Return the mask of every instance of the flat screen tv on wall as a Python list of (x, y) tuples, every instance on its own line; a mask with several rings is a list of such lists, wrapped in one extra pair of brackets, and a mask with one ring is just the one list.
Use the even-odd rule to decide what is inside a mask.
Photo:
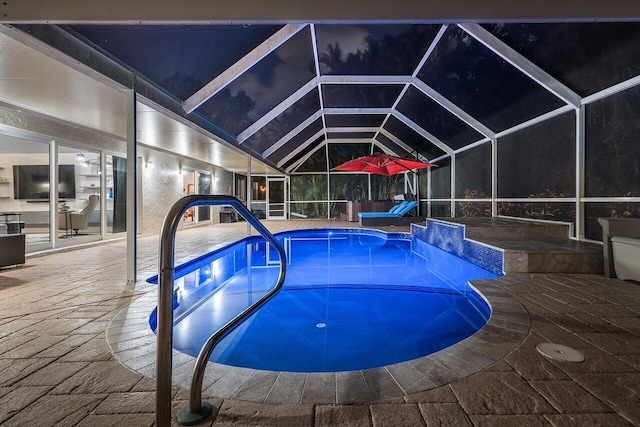
[[(50, 177), (48, 165), (13, 165), (14, 187), (14, 199), (29, 200), (38, 200), (49, 199), (49, 191)], [(75, 173), (75, 165), (59, 165), (58, 174), (58, 197), (61, 199), (74, 199), (76, 196)]]

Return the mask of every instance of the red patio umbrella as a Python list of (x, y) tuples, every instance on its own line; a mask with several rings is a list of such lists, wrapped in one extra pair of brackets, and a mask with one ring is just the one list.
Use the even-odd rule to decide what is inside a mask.
[(414, 160), (406, 159), (382, 153), (377, 153), (361, 157), (344, 163), (332, 169), (332, 171), (343, 171), (362, 172), (388, 176), (396, 174), (434, 166), (434, 165)]

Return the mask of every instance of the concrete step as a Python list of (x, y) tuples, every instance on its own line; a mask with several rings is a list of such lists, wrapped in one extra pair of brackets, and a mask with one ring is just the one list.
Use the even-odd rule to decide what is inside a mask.
[(465, 225), (465, 237), (473, 239), (480, 239), (484, 238), (525, 240), (530, 239), (548, 240), (557, 239), (569, 239), (570, 224), (564, 224), (560, 223), (556, 224), (514, 220), (502, 218), (453, 218), (447, 220), (453, 222), (458, 222)]
[(575, 241), (570, 239), (560, 240), (556, 239), (548, 240), (480, 239), (478, 240), (504, 250), (504, 272), (535, 273), (569, 273), (592, 274), (603, 274), (604, 268), (602, 246), (595, 244)]
[(504, 250), (504, 272), (533, 273), (566, 273), (603, 274), (604, 266), (602, 246), (594, 243), (579, 242), (569, 238), (570, 225), (566, 224), (543, 223), (504, 218), (448, 218), (443, 220), (465, 226), (465, 237)]

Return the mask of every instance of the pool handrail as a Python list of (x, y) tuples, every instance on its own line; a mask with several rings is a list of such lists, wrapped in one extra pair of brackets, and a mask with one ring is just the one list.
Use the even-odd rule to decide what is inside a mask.
[(283, 247), (276, 239), (242, 203), (239, 199), (228, 195), (187, 195), (178, 201), (168, 210), (163, 223), (159, 245), (158, 304), (157, 315), (156, 402), (156, 416), (155, 425), (159, 427), (171, 426), (171, 404), (173, 333), (173, 308), (175, 241), (176, 232), (183, 214), (192, 206), (213, 205), (230, 205), (275, 248), (280, 258), (280, 271), (275, 287), (228, 322), (211, 336), (202, 347), (193, 370), (190, 392), (189, 406), (182, 409), (178, 415), (178, 423), (185, 425), (192, 425), (201, 422), (211, 414), (212, 408), (210, 404), (201, 400), (203, 375), (209, 358), (216, 345), (239, 325), (275, 295), (282, 287), (286, 273), (286, 255)]

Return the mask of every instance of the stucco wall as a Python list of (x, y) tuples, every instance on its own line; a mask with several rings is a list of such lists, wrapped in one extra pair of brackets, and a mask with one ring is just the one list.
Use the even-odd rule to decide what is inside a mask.
[[(233, 173), (227, 171), (209, 164), (192, 159), (183, 158), (141, 146), (137, 152), (142, 158), (142, 164), (140, 168), (141, 190), (141, 227), (140, 232), (144, 235), (152, 235), (159, 234), (166, 214), (170, 207), (179, 199), (187, 194), (180, 168), (185, 168), (211, 174), (211, 194), (231, 194), (233, 190)], [(219, 208), (214, 207), (212, 211), (211, 222), (219, 223)], [(150, 167), (145, 166), (151, 161)]]

